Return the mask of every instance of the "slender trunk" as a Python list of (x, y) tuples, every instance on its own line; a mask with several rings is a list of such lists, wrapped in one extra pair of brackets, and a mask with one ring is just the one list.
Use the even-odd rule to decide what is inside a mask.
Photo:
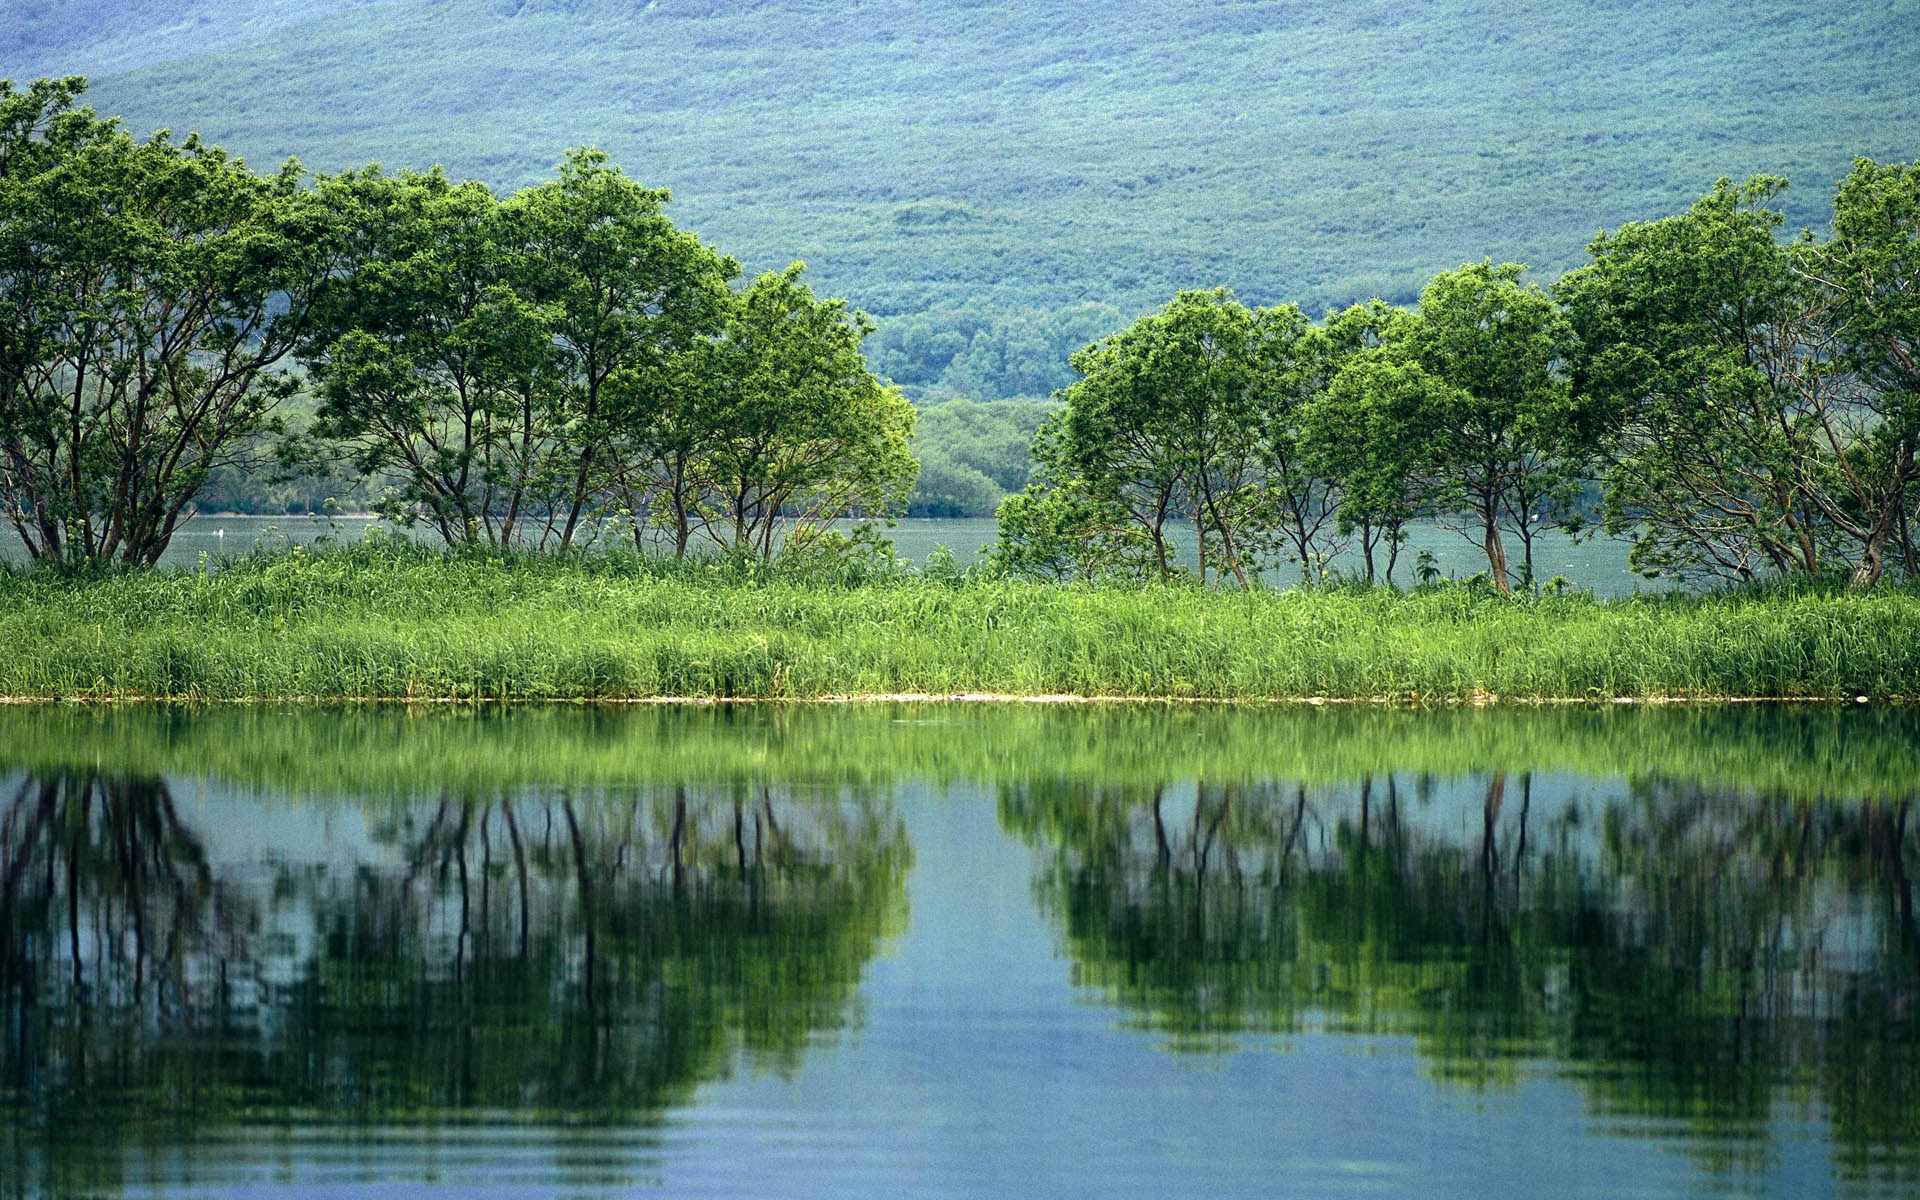
[(1204, 510), (1196, 503), (1194, 517), (1194, 526), (1196, 534), (1196, 548), (1198, 577), (1202, 586), (1206, 586), (1208, 561), (1206, 527), (1203, 520)]
[(1518, 885), (1522, 862), (1526, 848), (1528, 824), (1531, 802), (1531, 771), (1523, 773), (1522, 786), (1522, 802), (1518, 822), (1518, 831), (1513, 862), (1514, 885)]
[(1906, 483), (1913, 470), (1915, 455), (1915, 445), (1910, 441), (1904, 443), (1890, 483), (1888, 496), (1875, 514), (1863, 544), (1861, 558), (1852, 576), (1851, 586), (1859, 589), (1870, 588), (1876, 584), (1884, 571), (1885, 548), (1897, 525), (1904, 526), (1905, 514)]
[(672, 503), (674, 523), (674, 553), (676, 560), (685, 560), (690, 544), (691, 524), (687, 491), (686, 464), (682, 461), (676, 463), (672, 479)]
[(1495, 586), (1502, 594), (1511, 594), (1507, 570), (1507, 561), (1503, 542), (1493, 506), (1489, 505), (1483, 511), (1483, 544), (1489, 563), (1489, 571)]
[(682, 844), (685, 832), (686, 814), (686, 795), (685, 784), (677, 785), (673, 813), (673, 820), (669, 838), (672, 882), (677, 893), (683, 882), (683, 867)]
[(1367, 848), (1369, 840), (1371, 796), (1373, 784), (1373, 778), (1371, 774), (1363, 776), (1360, 795), (1360, 843), (1363, 851)]
[(68, 918), (69, 950), (72, 967), (72, 981), (75, 991), (75, 1000), (79, 1001), (83, 980), (82, 974), (79, 924), (79, 900), (78, 895), (79, 873), (78, 857), (80, 840), (85, 827), (85, 813), (86, 797), (83, 791), (80, 825), (73, 833), (68, 848), (66, 867), (66, 881)]
[[(564, 550), (570, 546), (586, 502), (597, 445), (591, 440), (582, 448), (573, 484), (571, 500), (566, 521), (560, 539), (560, 547)], [(599, 364), (590, 360), (587, 365), (587, 394), (582, 416), (582, 423), (590, 433), (597, 415), (598, 390), (602, 380), (597, 369)]]
[(1920, 558), (1917, 558), (1907, 506), (1903, 504), (1900, 508), (1899, 524), (1900, 532), (1900, 542), (1903, 554), (1906, 575), (1908, 579), (1920, 578)]
[(1209, 489), (1207, 493), (1207, 508), (1220, 534), (1222, 545), (1222, 551), (1227, 566), (1232, 572), (1242, 590), (1247, 590), (1248, 583), (1226, 522), (1221, 517)]
[(1490, 781), (1483, 808), (1483, 839), (1482, 854), (1483, 904), (1481, 937), (1489, 940), (1493, 932), (1497, 877), (1499, 865), (1496, 841), (1497, 824), (1503, 803), (1506, 780), (1505, 772), (1497, 772)]

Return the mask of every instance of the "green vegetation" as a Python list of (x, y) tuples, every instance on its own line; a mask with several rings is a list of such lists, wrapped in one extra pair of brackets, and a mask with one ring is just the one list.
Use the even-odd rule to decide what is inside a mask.
[[(1171, 1052), (1219, 1054), (1319, 1031), (1407, 1039), (1421, 1067), (1449, 1089), (1497, 1093), (1554, 1074), (1607, 1118), (1652, 1119), (1690, 1153), (1769, 1156), (1783, 1105), (1829, 1124), (1842, 1178), (1898, 1180), (1915, 1172), (1916, 972), (1914, 787), (1920, 775), (1920, 710), (1890, 706), (1572, 706), (1421, 710), (1379, 707), (858, 705), (854, 706), (35, 706), (0, 708), (1, 993), (17, 1033), (0, 1051), (1, 1140), (20, 1180), (112, 1191), (148, 1148), (264, 1120), (481, 1133), (504, 1117), (535, 1128), (643, 1125), (687, 1103), (694, 1087), (742, 1069), (787, 1074), (858, 1021), (866, 966), (907, 928), (907, 873), (918, 856), (985, 856), (980, 841), (913, 842), (913, 822), (991, 788), (1001, 834), (1028, 847), (1033, 901), (1052, 925), (1079, 1003), (1100, 1003)], [(941, 929), (944, 903), (974, 903), (971, 891), (938, 889), (914, 923)], [(618, 1152), (586, 1163), (599, 1187), (627, 1182)], [(269, 848), (237, 855), (233, 832), (261, 823), (274, 832)]]
[[(785, 547), (811, 548), (837, 519), (1002, 511), (1001, 569), (1042, 577), (1174, 577), (1169, 524), (1191, 527), (1194, 577), (1243, 587), (1283, 563), (1315, 583), (1356, 543), (1365, 580), (1392, 579), (1410, 520), (1455, 526), (1483, 552), (1494, 589), (1535, 586), (1533, 540), (1543, 528), (1586, 529), (1603, 503), (1608, 532), (1633, 536), (1640, 570), (1698, 580), (1846, 573), (1869, 586), (1891, 567), (1913, 576), (1918, 313), (1910, 300), (1920, 216), (1920, 170), (1859, 158), (1836, 198), (1829, 237), (1781, 242), (1783, 181), (1724, 182), (1681, 217), (1618, 226), (1548, 292), (1515, 263), (1485, 260), (1429, 277), (1412, 312), (1376, 298), (1312, 321), (1297, 303), (1249, 310), (1224, 290), (1188, 292), (1115, 334), (1125, 288), (1042, 307), (996, 291), (901, 308), (886, 333), (841, 300), (817, 300), (795, 265), (731, 289), (738, 267), (665, 219), (666, 192), (630, 181), (602, 150), (569, 150), (557, 177), (500, 198), (482, 181), (453, 182), (444, 170), (350, 168), (304, 190), (292, 161), (269, 181), (196, 140), (137, 142), (73, 104), (78, 78), (5, 90), (0, 262), (9, 290), (0, 408), (7, 513), (31, 556), (152, 563), (197, 501), (234, 493), (242, 462), (273, 449), (289, 475), (244, 508), (293, 503), (349, 461), (362, 475), (340, 489), (392, 519), (429, 525), (445, 542), (571, 548), (582, 531), (623, 523), (635, 545), (683, 556), (703, 545), (770, 560)], [(915, 490), (908, 392), (884, 384), (861, 355), (868, 340), (875, 360), (925, 403), (1056, 389), (1065, 404), (1042, 426), (1033, 405), (956, 407), (931, 424), (927, 479)], [(511, 14), (449, 0), (440, 16), (530, 33), (613, 21), (611, 6), (516, 4)], [(938, 196), (910, 199), (893, 216), (900, 230), (970, 226), (977, 206)], [(313, 409), (296, 439), (276, 441), (302, 385)], [(1033, 427), (1035, 472), (1022, 472), (1007, 432)], [(298, 36), (334, 27), (330, 17), (297, 18), (260, 8)], [(628, 24), (732, 19), (674, 7)], [(1156, 12), (1188, 36), (1213, 37), (1210, 20)], [(417, 18), (412, 0), (393, 0), (365, 23)]]
[(939, 701), (887, 701), (864, 704), (692, 705), (0, 705), (0, 768), (49, 773), (83, 770), (199, 778), (311, 799), (489, 797), (529, 787), (563, 787), (588, 792), (685, 784), (737, 787), (775, 780), (832, 794), (846, 786), (886, 786), (900, 780), (1024, 784), (1047, 779), (1140, 792), (1170, 780), (1240, 783), (1278, 779), (1318, 787), (1353, 784), (1390, 766), (1409, 775), (1450, 778), (1490, 771), (1700, 781), (1815, 804), (1907, 795), (1920, 775), (1920, 708), (1896, 705), (1567, 705), (1527, 706), (963, 704)]
[[(887, 516), (902, 509), (918, 466), (908, 450), (913, 408), (867, 369), (859, 348), (873, 325), (841, 300), (817, 300), (797, 263), (733, 290), (738, 265), (671, 225), (662, 192), (638, 187), (597, 151), (572, 153), (556, 179), (502, 201), (479, 182), (453, 183), (441, 172), (349, 171), (308, 188), (295, 161), (268, 180), (192, 138), (177, 146), (163, 133), (141, 142), (76, 103), (83, 79), (0, 85), (0, 510), (33, 559), (152, 566), (217, 473), (268, 450), (313, 476), (336, 471), (342, 460), (384, 485), (376, 509), (401, 525), (425, 524), (447, 544), (572, 548), (577, 535), (615, 516), (635, 543), (685, 557), (696, 540), (757, 557), (845, 538), (831, 523)], [(308, 384), (318, 405), (302, 437), (285, 439), (279, 405)]]
[(1135, 588), (1044, 585), (979, 577), (878, 576), (862, 584), (859, 560), (804, 559), (782, 572), (744, 561), (681, 564), (628, 554), (586, 559), (454, 554), (362, 548), (237, 559), (216, 574), (148, 572), (89, 577), (36, 569), (0, 578), (0, 693), (21, 697), (539, 699), (670, 696), (799, 698), (855, 694), (972, 692), (1218, 698), (1352, 697), (1378, 699), (1920, 696), (1920, 597), (1906, 587), (1847, 593), (1812, 587), (1606, 603), (1568, 594), (1506, 598), (1482, 587), (1216, 592), (1176, 585)]
[(328, 215), (292, 161), (270, 179), (257, 176), (217, 148), (160, 134), (142, 142), (73, 104), (83, 80), (38, 81), (22, 93), (0, 80), (0, 510), (34, 557), (153, 564), (214, 470), (243, 461), (277, 425), (276, 406), (299, 385), (288, 370), (321, 286), (335, 267)]
[(932, 517), (991, 516), (1007, 496), (1024, 488), (1032, 471), (1031, 443), (1054, 406), (1041, 401), (1011, 400), (984, 402), (956, 399), (920, 407), (914, 430), (914, 449), (921, 466), (908, 502), (907, 515)]
[(1375, 579), (1375, 548), (1385, 546), (1389, 583), (1406, 523), (1420, 517), (1459, 529), (1483, 552), (1494, 589), (1535, 586), (1534, 538), (1549, 527), (1578, 533), (1588, 521), (1582, 485), (1603, 485), (1607, 532), (1636, 538), (1632, 564), (1644, 574), (1727, 580), (1848, 573), (1856, 586), (1873, 586), (1891, 566), (1915, 578), (1920, 383), (1920, 166), (1882, 166), (1862, 158), (1837, 194), (1831, 237), (1777, 241), (1779, 180), (1758, 177), (1738, 187), (1725, 180), (1684, 215), (1604, 233), (1593, 245), (1594, 262), (1561, 278), (1553, 295), (1524, 280), (1523, 266), (1480, 262), (1434, 276), (1413, 312), (1375, 301), (1336, 313), (1315, 328), (1293, 304), (1251, 311), (1224, 291), (1190, 292), (1072, 357), (1079, 378), (1034, 440), (1037, 480), (1002, 505), (997, 565), (1037, 578), (1173, 578), (1168, 528), (1183, 519), (1194, 529), (1193, 578), (1242, 586), (1264, 565), (1294, 563), (1309, 583), (1357, 536), (1368, 583)]
[[(828, 294), (852, 296), (882, 319), (955, 313), (982, 302), (1008, 313), (1110, 304), (1130, 319), (1186, 287), (1226, 285), (1259, 306), (1294, 300), (1313, 315), (1375, 296), (1408, 304), (1431, 274), (1483, 257), (1529, 263), (1545, 281), (1576, 265), (1595, 229), (1683, 206), (1708, 180), (1776, 171), (1811, 189), (1788, 209), (1791, 226), (1818, 224), (1824, 194), (1857, 154), (1904, 160), (1920, 142), (1920, 115), (1901, 101), (1920, 72), (1920, 13), (1906, 2), (1737, 4), (1616, 0), (1577, 6), (1386, 2), (1280, 7), (1258, 0), (925, 4), (902, 0), (716, 2), (702, 0), (399, 0), (289, 4), (282, 0), (54, 0), (29, 7), (0, 39), (0, 76), (91, 74), (101, 103), (140, 128), (192, 129), (257, 163), (299, 157), (327, 173), (376, 161), (481, 180), (504, 192), (544, 179), (572, 145), (598, 145), (649, 185), (672, 188), (681, 220), (742, 258), (751, 274), (803, 258)], [(1024, 394), (1058, 359), (1025, 361), (977, 399)], [(911, 389), (940, 387), (943, 371), (887, 375)]]

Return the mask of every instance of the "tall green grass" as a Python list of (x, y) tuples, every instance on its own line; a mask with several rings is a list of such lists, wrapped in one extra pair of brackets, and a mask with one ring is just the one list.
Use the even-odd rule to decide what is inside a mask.
[(1621, 697), (1920, 698), (1920, 591), (1777, 588), (1729, 595), (1602, 602), (1577, 595), (1511, 599), (1460, 586), (1410, 592), (1353, 589), (1215, 592), (1189, 587), (1087, 587), (845, 571), (808, 575), (727, 563), (673, 564), (626, 554), (581, 559), (449, 554), (379, 546), (257, 555), (228, 562), (219, 572), (149, 572), (86, 577), (36, 570), (0, 575), (0, 695), (38, 699), (617, 700), (657, 697), (775, 698), (974, 693), (1190, 699), (1599, 700)]

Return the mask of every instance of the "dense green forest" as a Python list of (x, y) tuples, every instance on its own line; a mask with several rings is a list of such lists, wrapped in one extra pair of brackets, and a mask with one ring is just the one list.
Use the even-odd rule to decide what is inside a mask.
[(1826, 198), (1855, 155), (1904, 162), (1920, 142), (1920, 111), (1903, 102), (1920, 70), (1920, 8), (1903, 0), (1849, 4), (1615, 1), (1579, 5), (1370, 2), (1320, 6), (1258, 0), (920, 4), (899, 0), (323, 0), (41, 0), (12, 10), (0, 37), (0, 77), (93, 76), (92, 102), (140, 129), (193, 130), (260, 166), (297, 155), (313, 169), (444, 167), (506, 193), (549, 177), (571, 146), (598, 145), (644, 184), (673, 190), (676, 220), (739, 256), (749, 276), (803, 259), (822, 293), (848, 296), (879, 320), (868, 351), (877, 370), (917, 401), (950, 391), (978, 400), (1043, 395), (1069, 381), (1063, 354), (1155, 307), (1182, 288), (1225, 285), (1254, 306), (1296, 302), (1312, 317), (1376, 296), (1406, 305), (1433, 274), (1481, 258), (1528, 263), (1543, 282), (1578, 264), (1595, 230), (1680, 210), (1714, 178), (1782, 173), (1797, 185), (1780, 200), (1789, 229), (1823, 224)]

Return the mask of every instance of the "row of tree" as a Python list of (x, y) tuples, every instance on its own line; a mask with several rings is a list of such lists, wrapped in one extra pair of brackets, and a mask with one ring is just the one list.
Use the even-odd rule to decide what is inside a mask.
[[(815, 298), (796, 265), (736, 287), (739, 265), (670, 223), (665, 192), (639, 187), (597, 151), (572, 152), (555, 179), (504, 198), (441, 174), (360, 169), (310, 183), (294, 161), (267, 177), (196, 139), (137, 138), (75, 103), (83, 79), (0, 85), (0, 506), (34, 557), (154, 563), (215, 472), (273, 455), (286, 470), (350, 464), (383, 482), (382, 515), (427, 524), (449, 542), (575, 546), (615, 515), (637, 542), (684, 554), (702, 539), (763, 556), (844, 516), (897, 510), (914, 480), (911, 405), (868, 371), (859, 349), (872, 324), (841, 301)], [(287, 436), (280, 405), (303, 386), (314, 390), (318, 416), (298, 437)]]
[(1072, 357), (1079, 377), (1035, 442), (1036, 482), (1001, 506), (997, 560), (1010, 570), (1047, 577), (1176, 575), (1175, 530), (1199, 579), (1246, 582), (1264, 566), (1290, 561), (1315, 580), (1342, 549), (1356, 548), (1370, 582), (1381, 550), (1389, 580), (1406, 524), (1424, 518), (1459, 528), (1483, 550), (1494, 586), (1532, 581), (1535, 535), (1552, 526), (1577, 532), (1591, 521), (1597, 486), (1608, 532), (1634, 536), (1633, 566), (1646, 573), (1725, 580), (1844, 571), (1860, 586), (1880, 580), (1891, 555), (1914, 576), (1915, 447), (1920, 434), (1920, 168), (1860, 162), (1839, 187), (1830, 237), (1780, 240), (1779, 178), (1721, 183), (1683, 214), (1602, 234), (1590, 247), (1592, 261), (1543, 290), (1515, 264), (1473, 264), (1432, 278), (1414, 311), (1374, 301), (1310, 322), (1295, 305), (1252, 311), (1223, 291), (1191, 292)]

